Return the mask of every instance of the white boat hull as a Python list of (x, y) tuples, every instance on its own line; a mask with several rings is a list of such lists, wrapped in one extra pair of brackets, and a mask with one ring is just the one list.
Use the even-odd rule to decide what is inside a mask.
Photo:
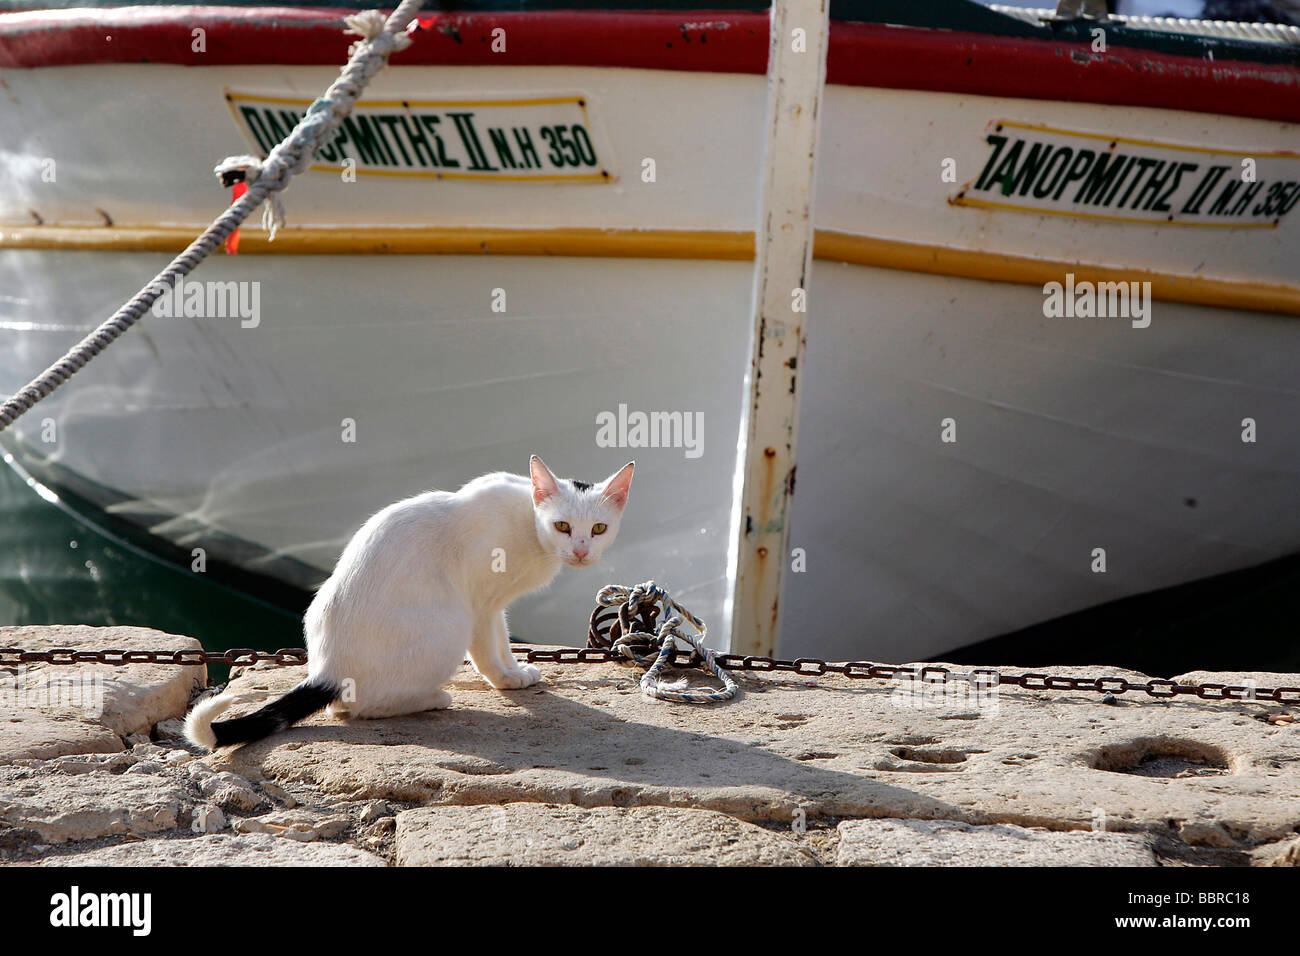
[[(541, 454), (563, 473), (596, 481), (632, 457), (639, 461), (636, 495), (617, 544), (597, 571), (568, 573), (512, 616), (515, 633), (543, 642), (580, 643), (585, 639), (585, 606), (605, 582), (656, 579), (725, 635), (727, 532), (740, 407), (735, 388), (743, 372), (736, 343), (745, 341), (747, 265), (578, 260), (482, 257), (222, 257), (204, 267), (208, 279), (262, 282), (262, 326), (246, 330), (236, 322), (149, 318), (20, 424), (19, 458), (37, 475), (87, 476), (125, 496), (108, 511), (178, 544), (303, 587), (319, 583), (363, 519), (394, 500), (431, 488), (454, 488), (488, 470), (525, 470), (530, 453)], [(0, 284), (13, 290), (30, 281), (41, 314), (85, 317), (73, 326), (7, 324), (0, 374), (7, 384), (54, 360), (110, 301), (125, 298), (154, 273), (153, 256), (10, 253), (0, 260)], [(688, 410), (702, 415), (701, 454), (691, 459), (684, 448), (600, 448), (598, 414), (631, 409)], [(505, 314), (490, 311), (491, 290), (503, 285), (509, 292)], [(60, 423), (56, 443), (39, 440), (44, 419)], [(76, 272), (79, 280), (49, 287), (48, 276)], [(345, 441), (346, 419), (355, 422), (355, 442)]]
[[(574, 477), (595, 478), (636, 457), (637, 481), (620, 541), (596, 572), (566, 574), (513, 615), (512, 630), (528, 640), (581, 644), (593, 594), (603, 583), (657, 580), (709, 622), (715, 645), (728, 633), (730, 520), (751, 321), (752, 265), (746, 261), (518, 256), (241, 255), (212, 257), (195, 278), (261, 284), (261, 323), (150, 317), (7, 433), (6, 443), (36, 475), (66, 486), (159, 538), (303, 588), (319, 582), (364, 517), (397, 498), (524, 463), (532, 452)], [(846, 659), (919, 659), (1096, 604), (1300, 551), (1299, 337), (1293, 316), (1157, 300), (1149, 328), (1121, 319), (1046, 318), (1037, 286), (819, 260), (812, 273), (791, 542), (803, 565), (785, 576), (781, 653)], [(815, 208), (818, 228), (848, 235), (1162, 274), (1194, 267), (1236, 283), (1278, 284), (1295, 279), (1296, 218), (1266, 231), (1181, 228), (959, 207), (939, 165), (949, 155), (965, 183), (986, 163), (988, 124), (1000, 118), (1160, 141), (1280, 151), (1297, 142), (1294, 125), (1171, 111), (877, 89), (828, 87)], [(763, 77), (631, 70), (397, 67), (377, 78), (372, 97), (579, 90), (589, 97), (617, 166), (613, 184), (478, 183), (306, 173), (287, 193), (292, 226), (552, 230), (752, 230), (765, 91)], [(204, 223), (221, 203), (206, 169), (242, 147), (219, 91), (274, 89), (310, 98), (335, 74), (326, 67), (176, 67), (114, 64), (10, 74), (10, 94), (43, 117), (44, 140), (4, 127), (18, 184), (0, 203), (0, 221), (17, 223), (34, 207), (51, 223), (102, 223), (99, 180), (110, 176), (113, 227)], [(12, 392), (128, 298), (167, 260), (161, 253), (23, 248), (0, 256), (0, 391)], [(620, 408), (703, 415), (703, 449), (600, 447), (597, 417)], [(155, 141), (166, 131), (165, 160), (149, 180), (123, 176), (128, 144)], [(121, 91), (162, 85), (171, 92), (142, 111)], [(62, 155), (57, 183), (41, 183), (39, 157)], [(1258, 441), (1242, 442), (1243, 420), (1256, 422)], [(57, 440), (41, 439), (45, 420), (57, 423)], [(657, 179), (646, 182), (644, 159), (656, 159)]]

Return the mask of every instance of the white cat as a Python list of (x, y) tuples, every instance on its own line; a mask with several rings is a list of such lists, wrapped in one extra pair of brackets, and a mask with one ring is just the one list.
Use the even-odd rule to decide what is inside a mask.
[(335, 716), (379, 718), (448, 707), (452, 698), (443, 686), (469, 655), (475, 669), (500, 690), (529, 687), (541, 678), (537, 666), (516, 662), (508, 641), (505, 610), (516, 598), (549, 584), (563, 563), (575, 568), (594, 565), (617, 535), (635, 466), (632, 462), (598, 485), (557, 478), (536, 455), (530, 461), (531, 479), (504, 472), (477, 477), (455, 493), (432, 491), (392, 504), (369, 519), (354, 536), (304, 616), (309, 677), (286, 695), (247, 716), (213, 723), (235, 700), (223, 694), (199, 703), (186, 719), (186, 736), (206, 749), (261, 739), (327, 706)]

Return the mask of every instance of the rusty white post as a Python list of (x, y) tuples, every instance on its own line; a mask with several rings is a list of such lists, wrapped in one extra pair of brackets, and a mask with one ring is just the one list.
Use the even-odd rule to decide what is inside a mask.
[(794, 485), (800, 376), (806, 329), (806, 292), (812, 257), (813, 235), (812, 205), (819, 120), (825, 82), (830, 0), (774, 0), (772, 7), (764, 168), (757, 228), (750, 367), (747, 380), (748, 392), (742, 420), (743, 458), (738, 467), (739, 493), (733, 506), (733, 543), (729, 561), (732, 581), (730, 652), (770, 656), (777, 644), (783, 575), (788, 559), (788, 520)]

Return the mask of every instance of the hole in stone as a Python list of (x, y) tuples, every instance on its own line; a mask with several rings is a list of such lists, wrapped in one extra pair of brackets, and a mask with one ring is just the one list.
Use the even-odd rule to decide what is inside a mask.
[(1128, 743), (1101, 747), (1093, 760), (1092, 767), (1102, 771), (1166, 778), (1185, 778), (1199, 776), (1221, 775), (1231, 772), (1231, 756), (1220, 747), (1195, 741), (1170, 738), (1140, 738)]
[(939, 738), (931, 736), (918, 734), (906, 734), (885, 742), (889, 744), (900, 745), (926, 745), (939, 743)]
[(889, 752), (902, 759), (916, 762), (942, 764), (952, 764), (964, 762), (968, 758), (968, 753), (960, 750), (923, 750), (910, 747), (895, 747)]

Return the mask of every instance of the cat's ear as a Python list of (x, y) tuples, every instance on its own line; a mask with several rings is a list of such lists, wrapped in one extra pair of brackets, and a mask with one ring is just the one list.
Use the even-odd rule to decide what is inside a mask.
[(539, 456), (533, 455), (530, 461), (530, 470), (534, 504), (540, 504), (559, 491), (555, 477)]
[(621, 510), (626, 503), (635, 466), (635, 462), (629, 462), (602, 484), (602, 496)]

